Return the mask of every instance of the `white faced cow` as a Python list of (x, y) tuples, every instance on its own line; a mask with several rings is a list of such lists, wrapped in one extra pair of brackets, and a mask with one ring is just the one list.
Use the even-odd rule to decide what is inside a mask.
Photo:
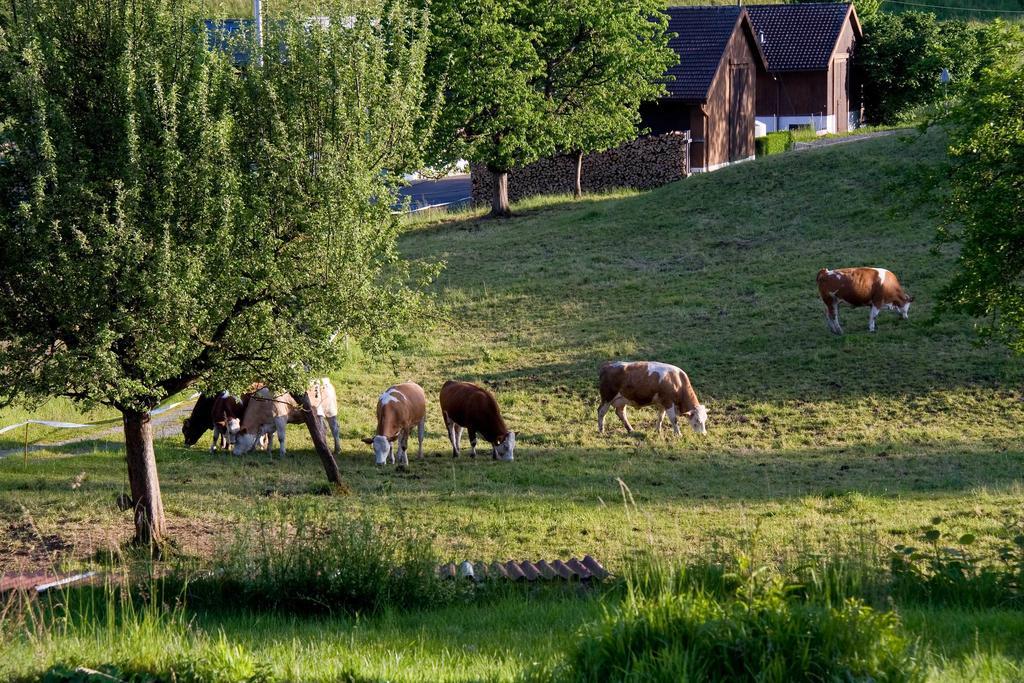
[(835, 334), (843, 334), (838, 315), (838, 303), (843, 301), (854, 307), (871, 306), (869, 318), (869, 332), (876, 332), (876, 317), (883, 308), (898, 312), (903, 319), (907, 319), (910, 304), (914, 298), (904, 292), (896, 276), (890, 271), (882, 268), (864, 267), (831, 270), (822, 268), (816, 278), (820, 296), (826, 307), (826, 318), (829, 329)]
[(477, 433), (492, 444), (492, 458), (507, 461), (513, 461), (516, 434), (507, 428), (495, 399), (487, 390), (467, 382), (448, 381), (443, 385), (440, 395), (441, 410), (453, 449), (453, 457), (459, 457), (463, 428), (469, 432), (471, 448), (470, 456), (476, 458)]
[(601, 402), (598, 411), (598, 431), (604, 432), (604, 418), (609, 408), (613, 407), (628, 432), (633, 431), (625, 413), (626, 406), (643, 407), (653, 405), (659, 410), (658, 431), (662, 429), (665, 415), (668, 414), (675, 434), (681, 434), (677, 420), (679, 414), (687, 416), (693, 430), (699, 434), (706, 434), (707, 410), (699, 402), (686, 373), (679, 368), (665, 363), (640, 361), (636, 362), (615, 361), (604, 364), (599, 372), (599, 387)]
[[(279, 455), (283, 458), (286, 454), (286, 425), (305, 422), (301, 407), (288, 392), (273, 396), (268, 388), (264, 387), (254, 393), (247, 405), (241, 421), (234, 421), (228, 428), (236, 433), (233, 454), (241, 455), (252, 450), (263, 434), (271, 437), (276, 431), (279, 442)], [(337, 420), (337, 399), (333, 386), (328, 378), (323, 378), (312, 383), (307, 392), (312, 407), (318, 416), (327, 421), (333, 434), (335, 455), (340, 451), (340, 432)]]
[[(388, 460), (402, 466), (408, 466), (408, 441), (411, 430), (416, 427), (418, 431), (418, 455), (422, 459), (425, 427), (426, 399), (423, 389), (417, 383), (407, 382), (389, 387), (379, 398), (377, 406), (377, 426), (375, 436), (364, 438), (363, 442), (372, 445), (377, 466), (385, 464)], [(397, 462), (393, 445), (398, 440)]]

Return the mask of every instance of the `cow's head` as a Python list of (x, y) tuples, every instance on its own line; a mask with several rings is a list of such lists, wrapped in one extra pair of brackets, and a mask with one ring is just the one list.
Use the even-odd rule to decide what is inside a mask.
[(184, 437), (184, 442), (187, 447), (194, 445), (206, 430), (195, 425), (191, 418), (186, 418), (183, 423), (182, 428), (182, 433)]
[(226, 429), (228, 442), (233, 445), (236, 441), (237, 436), (241, 429), (240, 418), (228, 418), (226, 422)]
[(516, 440), (516, 433), (510, 431), (498, 443), (494, 445), (493, 452), (493, 457), (508, 462), (514, 461), (514, 451)]
[(232, 452), (235, 456), (240, 456), (253, 450), (261, 435), (250, 433), (246, 428), (241, 428), (235, 433), (234, 440), (234, 445)]
[(366, 437), (362, 439), (363, 442), (373, 447), (376, 465), (384, 465), (387, 461), (388, 457), (391, 453), (392, 444), (385, 436), (379, 435), (372, 437)]
[(707, 430), (706, 426), (707, 418), (707, 410), (703, 405), (697, 404), (693, 410), (686, 413), (691, 427), (697, 434), (706, 434)]

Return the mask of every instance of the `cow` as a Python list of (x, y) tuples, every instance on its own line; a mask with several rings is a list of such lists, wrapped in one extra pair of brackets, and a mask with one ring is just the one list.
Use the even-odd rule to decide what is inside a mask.
[(229, 431), (229, 423), (233, 420), (238, 420), (242, 417), (244, 410), (243, 401), (232, 395), (227, 391), (223, 391), (215, 397), (211, 411), (211, 420), (213, 427), (213, 441), (210, 448), (211, 453), (217, 449), (218, 439), (220, 437), (222, 447), (226, 449), (230, 445), (234, 445), (234, 434)]
[(604, 418), (609, 408), (613, 407), (628, 432), (633, 431), (625, 413), (626, 406), (640, 407), (655, 406), (658, 410), (658, 432), (662, 431), (665, 415), (669, 416), (675, 434), (679, 435), (678, 415), (686, 415), (692, 429), (699, 434), (706, 434), (707, 410), (698, 400), (687, 374), (678, 367), (666, 363), (642, 361), (635, 362), (615, 361), (606, 363), (599, 370), (599, 390), (601, 402), (598, 411), (598, 432), (604, 432)]
[[(425, 429), (426, 399), (424, 391), (417, 383), (407, 382), (389, 387), (379, 398), (376, 407), (377, 425), (375, 436), (363, 438), (363, 442), (373, 446), (376, 465), (384, 465), (388, 460), (401, 466), (408, 466), (408, 441), (411, 430), (415, 426), (418, 431), (418, 457), (423, 458), (423, 444)], [(398, 439), (398, 448), (397, 461), (392, 445)]]
[(904, 292), (896, 276), (890, 271), (882, 268), (866, 267), (832, 269), (820, 268), (816, 278), (820, 296), (826, 308), (826, 318), (829, 330), (838, 335), (843, 334), (838, 315), (838, 303), (843, 301), (854, 307), (871, 306), (869, 318), (869, 332), (876, 332), (876, 317), (883, 308), (898, 312), (904, 320), (908, 319), (909, 307), (914, 298)]
[[(304, 423), (303, 409), (288, 392), (274, 396), (267, 387), (261, 387), (250, 399), (241, 419), (229, 422), (229, 432), (234, 434), (235, 441), (233, 451), (234, 455), (241, 455), (252, 450), (263, 435), (268, 435), (268, 448), (274, 432), (278, 435), (280, 458), (286, 456), (286, 424)], [(340, 453), (340, 433), (337, 417), (337, 400), (335, 390), (329, 379), (325, 377), (313, 382), (307, 392), (311, 406), (318, 416), (329, 424), (334, 440), (334, 454)]]
[(487, 390), (467, 382), (447, 381), (442, 387), (440, 395), (440, 403), (442, 414), (453, 449), (453, 457), (459, 457), (463, 428), (469, 431), (471, 449), (470, 456), (476, 458), (477, 433), (492, 444), (492, 458), (507, 461), (513, 461), (516, 434), (507, 428), (495, 399)]
[(213, 427), (212, 411), (216, 396), (204, 394), (200, 394), (189, 417), (184, 420), (182, 430), (185, 446), (189, 447), (197, 443), (205, 432)]

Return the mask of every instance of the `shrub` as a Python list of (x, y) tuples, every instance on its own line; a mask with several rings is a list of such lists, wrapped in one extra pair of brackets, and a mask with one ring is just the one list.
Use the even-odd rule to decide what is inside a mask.
[(367, 518), (351, 519), (337, 513), (315, 514), (307, 509), (285, 510), (276, 520), (265, 520), (241, 532), (236, 542), (214, 561), (213, 568), (193, 576), (180, 569), (170, 587), (182, 585), (192, 606), (268, 609), (298, 613), (375, 612), (387, 607), (407, 608), (438, 606), (454, 598), (459, 584), (441, 581), (436, 570), (439, 563), (428, 541), (421, 537), (392, 527), (377, 525)]
[(755, 151), (757, 157), (766, 156), (783, 152), (791, 148), (793, 143), (793, 137), (791, 132), (787, 130), (770, 133), (763, 137), (755, 139)]
[(566, 664), (563, 678), (581, 681), (761, 681), (842, 680), (917, 681), (923, 678), (921, 666), (914, 660), (895, 614), (877, 612), (852, 598), (835, 607), (796, 600), (779, 581), (759, 586), (747, 584), (734, 599), (717, 599), (707, 592), (692, 590), (681, 592), (666, 591), (652, 598), (634, 593), (623, 605), (585, 633)]

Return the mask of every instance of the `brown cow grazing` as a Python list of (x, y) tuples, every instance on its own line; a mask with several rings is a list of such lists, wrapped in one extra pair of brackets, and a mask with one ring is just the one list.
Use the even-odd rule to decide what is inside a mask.
[(229, 431), (229, 421), (240, 419), (244, 413), (243, 402), (235, 396), (230, 395), (228, 391), (223, 391), (215, 397), (211, 410), (211, 420), (213, 427), (213, 441), (210, 448), (211, 453), (218, 449), (218, 439), (220, 439), (220, 447), (225, 449), (234, 444), (234, 434)]
[(604, 432), (604, 418), (609, 408), (613, 407), (628, 432), (633, 431), (625, 413), (626, 406), (643, 407), (654, 405), (659, 409), (658, 432), (662, 430), (665, 415), (668, 414), (675, 434), (680, 435), (677, 419), (680, 414), (687, 416), (693, 430), (699, 434), (706, 434), (707, 410), (699, 402), (686, 373), (679, 368), (665, 363), (640, 361), (636, 362), (615, 361), (606, 363), (601, 368), (599, 374), (599, 389), (601, 401), (598, 411), (598, 431)]
[(843, 301), (854, 307), (871, 306), (869, 318), (869, 332), (876, 332), (876, 317), (883, 308), (898, 312), (903, 319), (907, 319), (910, 303), (915, 299), (904, 292), (896, 276), (890, 271), (882, 268), (864, 267), (831, 270), (823, 268), (817, 273), (817, 283), (820, 296), (826, 307), (826, 318), (829, 329), (835, 334), (843, 334), (838, 315), (838, 303)]
[(448, 381), (443, 385), (440, 395), (441, 410), (453, 449), (453, 456), (458, 457), (460, 453), (462, 430), (466, 429), (469, 433), (471, 448), (470, 457), (476, 457), (477, 433), (492, 444), (492, 458), (507, 461), (513, 461), (516, 434), (507, 428), (495, 399), (487, 390), (467, 382)]
[[(401, 466), (408, 466), (408, 441), (410, 432), (414, 426), (418, 428), (418, 455), (422, 459), (425, 428), (426, 398), (423, 390), (417, 383), (407, 382), (389, 387), (379, 398), (376, 411), (377, 417), (376, 436), (363, 438), (363, 442), (373, 446), (376, 465), (384, 465), (388, 460)], [(397, 440), (399, 445), (397, 459), (393, 449), (393, 443)]]

